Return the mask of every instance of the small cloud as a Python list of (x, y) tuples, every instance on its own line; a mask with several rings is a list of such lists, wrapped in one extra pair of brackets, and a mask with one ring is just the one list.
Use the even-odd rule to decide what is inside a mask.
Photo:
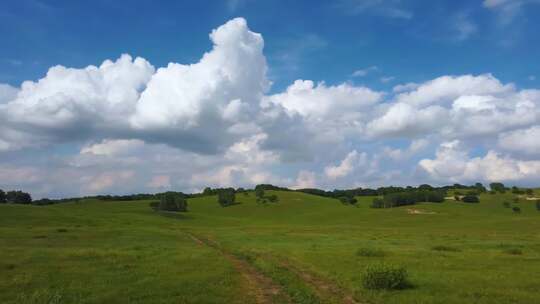
[(530, 75), (529, 77), (528, 75), (528, 80), (532, 81), (536, 80), (536, 76), (534, 75)]
[(413, 17), (413, 13), (409, 10), (402, 8), (400, 0), (342, 0), (339, 5), (346, 13), (355, 15), (360, 14), (370, 14), (384, 17), (402, 19), (410, 19)]
[(382, 83), (388, 83), (394, 80), (396, 78), (392, 76), (387, 76), (389, 77), (381, 77), (380, 80)]
[(483, 0), (483, 6), (488, 9), (492, 10), (498, 14), (501, 26), (507, 25), (511, 23), (521, 12), (524, 6), (530, 4), (540, 4), (540, 0)]
[(417, 83), (410, 82), (410, 83), (395, 85), (397, 86), (393, 87), (393, 92), (395, 93), (399, 93), (411, 91), (417, 89), (420, 85)]
[(368, 75), (369, 73), (374, 72), (379, 70), (380, 69), (376, 66), (370, 66), (370, 67), (354, 71), (351, 75), (353, 77), (363, 77)]
[(24, 63), (20, 60), (14, 59), (6, 59), (5, 61), (9, 64), (13, 66), (19, 66), (23, 64)]
[(455, 38), (459, 41), (462, 41), (467, 39), (478, 31), (476, 24), (475, 24), (469, 19), (468, 14), (464, 13), (462, 13), (455, 16), (453, 24), (454, 26), (454, 30), (455, 30), (457, 34)]

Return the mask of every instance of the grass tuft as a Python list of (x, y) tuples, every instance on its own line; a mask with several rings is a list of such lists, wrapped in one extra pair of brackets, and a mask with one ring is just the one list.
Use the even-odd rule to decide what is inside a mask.
[(382, 250), (380, 249), (365, 247), (358, 249), (356, 253), (358, 255), (356, 256), (369, 257), (383, 257), (387, 254)]
[(433, 246), (431, 249), (435, 251), (452, 252), (460, 252), (461, 250), (461, 249), (449, 246), (443, 245), (436, 245), (438, 246)]
[(403, 289), (409, 286), (408, 279), (408, 273), (404, 267), (399, 267), (383, 264), (376, 265), (371, 265), (367, 267), (362, 275), (361, 279), (363, 287), (367, 289), (386, 289), (388, 290)]

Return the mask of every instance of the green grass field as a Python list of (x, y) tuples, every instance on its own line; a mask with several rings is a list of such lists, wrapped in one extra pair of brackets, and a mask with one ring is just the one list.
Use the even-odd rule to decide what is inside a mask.
[[(339, 201), (295, 192), (267, 192), (278, 194), (279, 203), (257, 204), (253, 194), (236, 196), (239, 204), (225, 208), (218, 206), (215, 196), (189, 199), (189, 212), (184, 214), (160, 213), (150, 209), (147, 201), (127, 202), (109, 202), (87, 201), (46, 206), (0, 205), (0, 303), (375, 303), (540, 303), (540, 214), (533, 201), (522, 200), (513, 204), (522, 208), (519, 214), (503, 206), (503, 201), (512, 200), (513, 194), (482, 194), (480, 204), (467, 204), (459, 202), (429, 203), (390, 209), (369, 209), (370, 197), (360, 197), (358, 207), (342, 205)], [(366, 266), (380, 263), (402, 266), (407, 269), (411, 287), (402, 290), (386, 291), (365, 290), (361, 284), (361, 276)], [(371, 256), (359, 252), (376, 252)]]

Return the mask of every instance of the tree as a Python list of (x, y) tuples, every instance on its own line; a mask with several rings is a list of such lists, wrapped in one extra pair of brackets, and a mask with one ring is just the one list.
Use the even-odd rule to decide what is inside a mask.
[(227, 189), (221, 189), (218, 193), (218, 203), (223, 207), (232, 206), (235, 202), (235, 193), (234, 189), (230, 188), (225, 188)]
[(479, 193), (483, 193), (487, 191), (485, 187), (484, 187), (482, 183), (477, 182), (475, 185), (475, 187), (478, 191)]
[(212, 195), (214, 194), (214, 192), (210, 187), (206, 187), (203, 191), (203, 193), (201, 193), (205, 196)]
[(186, 212), (187, 210), (187, 202), (184, 196), (179, 193), (173, 192), (167, 192), (163, 194), (162, 194), (160, 198), (159, 210), (166, 211), (171, 211)]
[(257, 198), (262, 199), (264, 196), (264, 191), (263, 187), (259, 187), (259, 185), (255, 187), (255, 195)]
[(526, 190), (526, 194), (529, 196), (533, 196), (534, 192), (533, 193), (533, 189), (529, 189), (531, 188), (527, 189)]
[(490, 183), (490, 187), (492, 191), (500, 192), (501, 193), (505, 193), (506, 191), (506, 189), (503, 183), (496, 182), (494, 183)]
[(0, 203), (6, 203), (6, 195), (4, 191), (0, 189)]
[(469, 203), (479, 203), (479, 198), (477, 196), (473, 195), (467, 195), (462, 198), (463, 203), (464, 202)]
[(8, 191), (6, 194), (6, 200), (8, 203), (21, 204), (29, 204), (33, 201), (29, 193), (24, 192), (20, 191)]

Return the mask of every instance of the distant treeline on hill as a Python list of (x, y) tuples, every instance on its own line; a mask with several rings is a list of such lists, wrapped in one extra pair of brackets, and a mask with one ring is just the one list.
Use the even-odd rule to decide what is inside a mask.
[[(188, 194), (180, 192), (170, 191), (161, 193), (149, 194), (144, 193), (127, 195), (101, 195), (55, 199), (51, 199), (45, 198), (37, 200), (32, 200), (30, 194), (22, 191), (9, 191), (5, 192), (0, 189), (0, 203), (30, 204), (37, 205), (45, 205), (86, 200), (117, 201), (160, 200), (162, 196), (169, 194), (178, 194), (185, 199), (211, 195), (215, 195), (224, 191), (236, 193), (241, 193), (260, 190), (295, 191), (325, 197), (338, 199), (344, 202), (355, 203), (354, 197), (359, 196), (377, 196), (382, 197), (382, 201), (374, 202), (373, 206), (377, 207), (398, 206), (417, 202), (428, 201), (434, 202), (443, 201), (448, 190), (452, 190), (467, 191), (467, 194), (475, 195), (488, 191), (480, 182), (470, 186), (458, 184), (436, 187), (426, 184), (415, 187), (410, 186), (402, 187), (390, 186), (373, 189), (369, 188), (360, 188), (341, 190), (337, 189), (329, 191), (313, 188), (295, 189), (295, 190), (268, 184), (259, 184), (254, 189), (236, 188), (213, 188), (207, 187), (202, 192)], [(521, 189), (516, 187), (508, 188), (501, 183), (490, 183), (491, 193), (499, 192), (503, 193), (507, 191), (517, 194), (531, 194), (533, 189)]]

